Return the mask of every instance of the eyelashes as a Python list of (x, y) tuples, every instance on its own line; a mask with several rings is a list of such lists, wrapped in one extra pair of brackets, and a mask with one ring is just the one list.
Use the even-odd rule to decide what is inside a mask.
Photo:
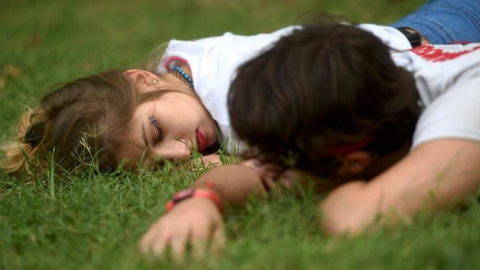
[(152, 116), (150, 116), (149, 119), (149, 123), (155, 127), (158, 132), (159, 136), (157, 141), (162, 141), (163, 139), (163, 132), (158, 121)]
[(155, 127), (159, 127), (159, 124), (157, 120), (152, 116), (150, 116), (149, 119), (150, 124), (154, 125)]

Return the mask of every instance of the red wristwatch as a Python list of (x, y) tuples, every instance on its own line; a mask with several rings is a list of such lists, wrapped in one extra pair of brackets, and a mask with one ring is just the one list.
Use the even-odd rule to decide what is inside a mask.
[(222, 211), (222, 206), (220, 202), (220, 199), (217, 193), (212, 190), (205, 190), (203, 189), (197, 190), (194, 188), (190, 188), (177, 192), (173, 197), (167, 204), (164, 211), (168, 212), (178, 203), (186, 199), (194, 197), (202, 197), (207, 198), (214, 202), (220, 211)]

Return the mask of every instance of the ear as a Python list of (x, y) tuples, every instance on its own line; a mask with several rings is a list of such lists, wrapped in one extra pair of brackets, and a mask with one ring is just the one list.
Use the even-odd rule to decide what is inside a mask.
[(371, 164), (371, 157), (369, 153), (364, 151), (357, 151), (348, 154), (340, 158), (342, 165), (337, 169), (336, 173), (338, 176), (345, 177), (354, 176), (364, 172), (367, 167)]
[(145, 89), (147, 90), (155, 87), (159, 80), (158, 76), (152, 73), (145, 70), (135, 69), (126, 70), (123, 74), (130, 77), (135, 84), (140, 88), (138, 89)]

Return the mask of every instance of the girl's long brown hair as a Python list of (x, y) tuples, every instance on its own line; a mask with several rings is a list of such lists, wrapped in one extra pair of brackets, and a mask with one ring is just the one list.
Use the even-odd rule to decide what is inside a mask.
[(10, 173), (25, 171), (30, 173), (46, 171), (48, 160), (52, 159), (59, 165), (68, 170), (90, 163), (96, 163), (103, 171), (118, 167), (119, 158), (116, 154), (116, 150), (124, 141), (124, 132), (127, 128), (138, 101), (137, 92), (131, 80), (120, 71), (112, 70), (69, 82), (42, 98), (39, 106), (28, 110), (22, 117), (16, 127), (16, 137), (0, 149), (6, 154), (0, 164), (1, 168)]

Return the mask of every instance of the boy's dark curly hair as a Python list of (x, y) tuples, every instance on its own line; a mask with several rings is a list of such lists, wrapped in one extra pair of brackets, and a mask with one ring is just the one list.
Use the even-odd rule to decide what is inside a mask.
[(335, 157), (325, 154), (326, 149), (360, 141), (373, 136), (373, 140), (363, 149), (382, 154), (397, 150), (412, 136), (420, 111), (417, 101), (417, 93), (414, 79), (411, 73), (395, 65), (390, 55), (389, 48), (373, 35), (354, 26), (336, 23), (329, 23), (320, 25), (306, 26), (294, 31), (291, 35), (282, 38), (270, 49), (241, 66), (230, 90), (228, 102), (232, 126), (240, 138), (248, 143), (252, 150), (245, 155), (250, 158), (254, 157), (266, 162), (286, 165), (283, 159), (293, 155), (296, 159), (295, 167), (323, 175), (331, 172)]

